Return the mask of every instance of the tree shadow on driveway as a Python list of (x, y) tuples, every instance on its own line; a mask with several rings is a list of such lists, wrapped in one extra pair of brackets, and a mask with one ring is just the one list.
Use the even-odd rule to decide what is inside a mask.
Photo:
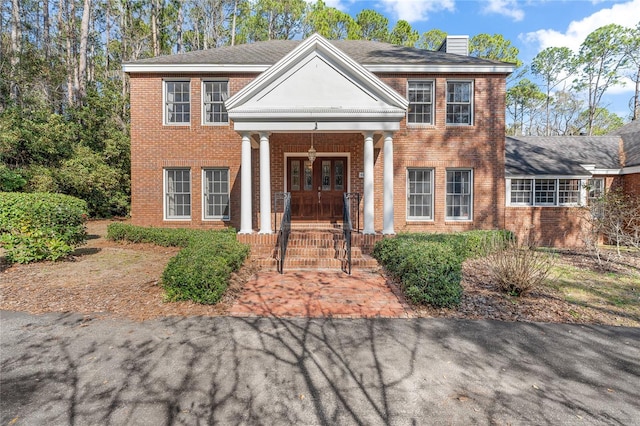
[(67, 315), (32, 316), (1, 311), (2, 328), (0, 406), (0, 423), (24, 424), (376, 424), (475, 423), (631, 423), (640, 417), (639, 362), (640, 329), (431, 319), (316, 319), (175, 317), (141, 323)]

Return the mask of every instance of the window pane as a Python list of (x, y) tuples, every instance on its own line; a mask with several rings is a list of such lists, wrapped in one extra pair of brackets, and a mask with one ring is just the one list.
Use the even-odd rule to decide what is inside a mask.
[(432, 114), (433, 92), (433, 82), (429, 81), (410, 81), (408, 84), (408, 99), (410, 104), (409, 107), (407, 119), (409, 123), (415, 123), (432, 124)]
[(452, 170), (447, 171), (446, 192), (446, 219), (471, 219), (471, 195), (472, 191), (471, 174), (471, 170)]
[(204, 85), (205, 96), (203, 98), (204, 105), (203, 107), (206, 112), (204, 116), (205, 123), (228, 123), (228, 117), (224, 103), (224, 99), (228, 96), (228, 82), (206, 82)]
[(510, 190), (511, 196), (510, 202), (514, 204), (531, 204), (532, 179), (511, 179), (511, 186)]
[(555, 205), (556, 201), (555, 195), (556, 195), (556, 179), (535, 179), (535, 204)]
[(410, 219), (432, 219), (432, 212), (433, 198), (431, 188), (432, 169), (408, 169), (408, 199), (407, 214)]
[(210, 169), (205, 171), (205, 180), (204, 184), (205, 192), (205, 218), (225, 219), (229, 219), (229, 174), (228, 169)]
[(166, 171), (166, 190), (165, 194), (166, 202), (166, 218), (188, 218), (191, 213), (190, 175), (190, 170), (186, 169), (172, 169)]
[(471, 106), (471, 82), (447, 82), (447, 93), (446, 120), (447, 124), (465, 124), (470, 125), (472, 121)]

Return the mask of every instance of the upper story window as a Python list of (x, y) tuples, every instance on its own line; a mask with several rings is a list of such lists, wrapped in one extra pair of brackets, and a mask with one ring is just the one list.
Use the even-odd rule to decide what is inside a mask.
[(170, 80), (164, 82), (165, 88), (164, 103), (165, 101), (165, 124), (190, 124), (190, 81), (178, 81)]
[(227, 113), (224, 102), (228, 97), (228, 81), (205, 81), (203, 84), (203, 104), (204, 124), (226, 124), (229, 122)]
[(408, 93), (409, 107), (407, 119), (408, 123), (413, 124), (433, 124), (433, 81), (408, 81)]
[(446, 100), (446, 125), (472, 125), (473, 121), (473, 111), (472, 104), (473, 92), (472, 81), (447, 81)]

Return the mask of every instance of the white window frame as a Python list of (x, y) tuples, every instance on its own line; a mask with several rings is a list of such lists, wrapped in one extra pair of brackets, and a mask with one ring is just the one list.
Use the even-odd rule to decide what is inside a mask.
[[(558, 206), (576, 206), (581, 204), (582, 190), (581, 192), (582, 184), (582, 179), (560, 178), (557, 183), (557, 200)], [(577, 202), (561, 202), (561, 192), (577, 192)], [(565, 190), (561, 191), (560, 186), (562, 181), (577, 181), (577, 190)]]
[[(406, 121), (408, 126), (415, 127), (422, 127), (433, 126), (435, 122), (435, 81), (431, 79), (412, 79), (407, 81), (407, 100), (409, 100), (409, 107), (407, 111)], [(410, 87), (412, 83), (419, 83), (423, 84), (428, 83), (431, 87), (431, 98), (429, 102), (411, 102), (409, 94), (410, 92)], [(430, 116), (431, 114), (431, 120), (428, 122), (414, 122), (410, 121), (410, 108), (415, 104), (430, 105), (431, 109)]]
[[(226, 221), (230, 220), (231, 205), (230, 192), (230, 175), (229, 168), (225, 167), (208, 167), (202, 169), (202, 187), (203, 191), (202, 202), (202, 210), (203, 220), (221, 220)], [(220, 171), (225, 171), (227, 175), (226, 185), (227, 187), (227, 193), (219, 192), (220, 193), (213, 192), (212, 195), (227, 195), (227, 215), (207, 215), (208, 209), (207, 197), (209, 194), (207, 190), (207, 172), (211, 172)]]
[[(474, 120), (474, 80), (464, 80), (452, 79), (446, 81), (445, 90), (445, 122), (446, 126), (473, 126)], [(448, 97), (449, 92), (448, 89), (450, 83), (454, 84), (457, 83), (461, 83), (468, 84), (470, 92), (469, 95), (469, 103), (457, 102), (449, 102)], [(450, 104), (461, 105), (469, 105), (469, 122), (465, 123), (461, 123), (449, 122), (448, 119), (449, 115), (448, 108)]]
[[(191, 216), (193, 208), (192, 179), (191, 169), (187, 167), (170, 167), (163, 169), (163, 204), (164, 220), (191, 220)], [(169, 215), (169, 198), (170, 194), (168, 186), (169, 179), (168, 176), (170, 171), (188, 171), (189, 179), (189, 192), (187, 193), (182, 192), (177, 194), (189, 194), (189, 215)]]
[[(445, 204), (445, 221), (469, 222), (473, 221), (474, 189), (473, 168), (447, 168), (445, 174)], [(448, 183), (448, 176), (449, 172), (469, 172), (469, 212), (468, 217), (460, 216), (449, 216), (447, 211), (449, 206), (447, 199), (449, 195), (466, 195), (464, 194), (450, 194), (447, 189)]]
[[(533, 201), (534, 205), (539, 206), (556, 206), (558, 202), (558, 179), (552, 178), (538, 178), (534, 180), (533, 184), (534, 190)], [(542, 184), (542, 181), (548, 181), (553, 182), (553, 192), (548, 190), (542, 191), (538, 191), (537, 186), (539, 180)], [(553, 193), (553, 202), (537, 202), (538, 193), (544, 193)]]
[[(533, 205), (534, 195), (534, 179), (526, 178), (511, 178), (507, 184), (507, 192), (508, 190), (507, 198), (509, 205), (529, 206)], [(528, 181), (530, 186), (529, 191), (529, 202), (513, 202), (511, 197), (512, 191), (512, 185), (513, 181)], [(523, 193), (527, 191), (519, 190), (515, 192)]]
[[(162, 104), (163, 112), (163, 125), (168, 126), (190, 126), (192, 117), (192, 105), (191, 82), (191, 78), (164, 78), (162, 85), (163, 85), (162, 92), (163, 106)], [(168, 100), (167, 102), (168, 83), (179, 83), (177, 82), (187, 83), (189, 87), (189, 121), (179, 122), (169, 122), (168, 119)]]
[[(406, 169), (406, 190), (407, 196), (406, 215), (408, 221), (425, 221), (430, 222), (434, 221), (434, 210), (435, 208), (434, 203), (435, 199), (434, 194), (434, 180), (435, 174), (433, 168), (423, 167), (411, 167)], [(431, 216), (410, 216), (410, 196), (412, 195), (410, 192), (410, 181), (409, 177), (411, 171), (421, 171), (429, 173), (430, 184), (429, 193), (425, 195), (430, 195), (431, 201)]]
[[(598, 178), (594, 177), (587, 180), (586, 184), (587, 188), (586, 195), (586, 203), (589, 204), (593, 200), (598, 200), (604, 196), (606, 191), (605, 182), (605, 178)], [(596, 188), (592, 186), (595, 181), (601, 182), (600, 188)], [(597, 196), (592, 196), (592, 191), (599, 191), (599, 195), (598, 193)]]
[[(201, 83), (201, 121), (203, 126), (229, 126), (229, 120), (225, 105), (224, 104), (224, 94), (222, 102), (214, 102), (216, 101), (208, 102), (206, 100), (206, 85), (209, 83), (226, 83), (227, 87), (226, 94), (226, 98), (230, 97), (229, 96), (229, 83), (228, 79), (204, 79)], [(206, 104), (216, 104), (218, 103), (222, 104), (225, 113), (227, 113), (227, 120), (218, 122), (215, 121), (211, 122), (207, 121)]]
[[(585, 199), (587, 199), (588, 195), (584, 193), (583, 188), (587, 181), (581, 177), (569, 176), (556, 177), (558, 176), (539, 176), (537, 177), (511, 177), (506, 179), (506, 205), (515, 207), (519, 206), (530, 207), (569, 207), (580, 206)], [(512, 182), (518, 180), (527, 180), (531, 182), (531, 203), (519, 203), (511, 201), (512, 186)], [(536, 203), (536, 197), (537, 193), (536, 188), (536, 181), (540, 181), (543, 180), (549, 180), (554, 182), (554, 199), (553, 203)], [(578, 198), (578, 202), (564, 203), (560, 203), (560, 181), (571, 181), (573, 180), (578, 181), (578, 188), (577, 192)]]

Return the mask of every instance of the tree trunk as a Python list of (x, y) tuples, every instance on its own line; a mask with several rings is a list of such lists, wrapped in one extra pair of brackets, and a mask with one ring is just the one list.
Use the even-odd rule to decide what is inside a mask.
[(236, 25), (237, 7), (238, 0), (234, 0), (234, 7), (232, 20), (231, 39), (231, 46), (234, 46), (235, 42)]
[(182, 0), (178, 1), (178, 7), (177, 30), (177, 53), (184, 53), (183, 44), (183, 7)]
[(43, 42), (45, 61), (47, 64), (51, 53), (50, 44), (51, 41), (50, 36), (50, 23), (49, 4), (49, 0), (43, 0)]
[(78, 105), (82, 103), (86, 95), (87, 75), (87, 58), (88, 46), (89, 26), (90, 20), (91, 0), (84, 0), (83, 7), (83, 12), (81, 24), (80, 44), (78, 66), (78, 78), (76, 82), (76, 102)]
[(21, 36), (22, 38), (21, 30), (20, 9), (18, 0), (12, 0), (11, 29), (11, 48), (10, 63), (11, 67), (10, 90), (10, 100), (17, 101), (19, 93), (19, 88), (17, 80), (18, 68), (20, 62), (21, 42)]
[(158, 0), (153, 0), (152, 3), (151, 26), (152, 38), (152, 47), (154, 56), (159, 56), (160, 53), (158, 37), (158, 15), (159, 7)]
[(639, 65), (638, 70), (636, 76), (635, 83), (634, 106), (633, 116), (633, 120), (639, 120), (640, 118), (640, 67)]

